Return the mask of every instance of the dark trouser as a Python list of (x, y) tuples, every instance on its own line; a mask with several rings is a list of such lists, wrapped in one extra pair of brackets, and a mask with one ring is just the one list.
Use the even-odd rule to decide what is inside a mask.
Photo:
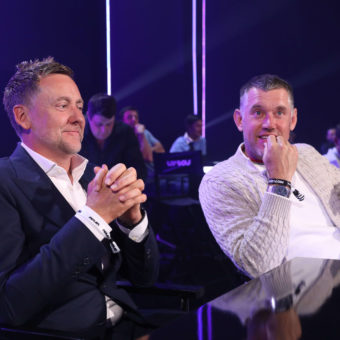
[(105, 340), (133, 340), (144, 335), (151, 333), (154, 328), (143, 325), (138, 324), (131, 320), (127, 318), (123, 317), (113, 328), (107, 328), (105, 335)]

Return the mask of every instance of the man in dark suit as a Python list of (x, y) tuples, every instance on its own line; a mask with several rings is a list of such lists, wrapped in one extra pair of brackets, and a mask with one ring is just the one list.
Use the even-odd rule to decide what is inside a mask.
[(142, 154), (139, 148), (139, 143), (132, 128), (122, 122), (115, 119), (116, 113), (116, 102), (114, 97), (103, 93), (99, 93), (92, 96), (89, 101), (86, 117), (87, 119), (82, 146), (80, 153), (91, 162), (98, 164), (106, 164), (110, 167), (118, 163), (123, 163), (128, 167), (132, 166), (136, 169), (138, 178), (146, 179), (146, 168)]
[(88, 335), (92, 338), (113, 334), (114, 339), (127, 339), (134, 337), (134, 326), (143, 322), (132, 300), (125, 291), (116, 287), (117, 276), (121, 275), (136, 284), (147, 285), (155, 281), (158, 270), (158, 253), (153, 233), (148, 224), (146, 213), (139, 207), (147, 198), (142, 192), (144, 185), (142, 180), (137, 180), (136, 171), (132, 168), (127, 169), (124, 164), (118, 164), (109, 170), (106, 165), (94, 167), (79, 154), (84, 131), (83, 101), (69, 68), (56, 62), (50, 57), (43, 60), (24, 62), (18, 65), (18, 70), (5, 87), (4, 104), (11, 123), (21, 140), (11, 157), (0, 160), (0, 241), (0, 323), (5, 324), (69, 331)]

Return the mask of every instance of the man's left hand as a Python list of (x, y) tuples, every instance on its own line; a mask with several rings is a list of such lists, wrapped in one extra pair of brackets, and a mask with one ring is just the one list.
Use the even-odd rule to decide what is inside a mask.
[[(122, 168), (122, 164), (118, 164), (110, 169), (106, 175), (104, 179), (102, 179), (102, 183), (98, 183), (98, 185), (103, 185), (110, 186), (112, 192), (119, 193), (119, 199), (122, 203), (127, 201), (141, 194), (145, 186), (143, 180), (137, 178), (137, 173), (135, 169), (131, 167), (127, 169)], [(135, 204), (129, 209), (119, 217), (121, 223), (127, 226), (131, 226), (136, 224), (141, 221), (142, 217), (141, 209), (140, 208), (140, 204)], [(95, 173), (101, 169), (99, 167), (95, 167)]]

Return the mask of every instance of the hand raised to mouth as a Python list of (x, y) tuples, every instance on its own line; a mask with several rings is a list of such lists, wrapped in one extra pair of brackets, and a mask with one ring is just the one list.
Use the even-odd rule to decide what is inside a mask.
[(298, 153), (295, 145), (292, 145), (281, 136), (268, 135), (267, 142), (264, 147), (263, 162), (267, 170), (269, 178), (277, 178), (286, 180), (290, 182), (296, 170), (298, 157)]

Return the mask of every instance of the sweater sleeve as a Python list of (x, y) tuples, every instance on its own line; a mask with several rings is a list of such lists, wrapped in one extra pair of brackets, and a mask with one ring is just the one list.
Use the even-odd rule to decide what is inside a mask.
[(273, 194), (261, 192), (258, 187), (258, 179), (249, 177), (245, 178), (241, 170), (238, 173), (222, 167), (217, 167), (205, 176), (200, 186), (199, 193), (200, 201), (208, 224), (217, 242), (225, 254), (230, 257), (236, 266), (251, 277), (255, 277), (283, 263), (288, 244), (289, 236), (289, 213), (291, 204), (289, 199)]

